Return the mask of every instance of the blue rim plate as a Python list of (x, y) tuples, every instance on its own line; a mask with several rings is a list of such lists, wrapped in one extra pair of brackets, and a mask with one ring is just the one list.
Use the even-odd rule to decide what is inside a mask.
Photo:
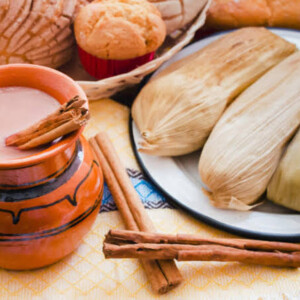
[[(199, 177), (197, 167), (200, 152), (196, 152), (188, 155), (177, 157), (157, 157), (139, 153), (137, 149), (140, 136), (132, 118), (129, 123), (131, 140), (135, 155), (142, 169), (151, 181), (172, 203), (188, 212), (189, 214), (207, 224), (226, 231), (246, 237), (263, 239), (294, 242), (300, 242), (300, 214), (273, 204), (267, 201), (262, 205), (252, 211), (244, 212), (218, 209), (210, 205), (208, 198), (202, 192), (203, 183)], [(170, 60), (161, 66), (152, 76), (155, 76), (166, 67), (176, 61), (202, 48), (227, 33), (226, 32), (216, 34), (192, 44), (181, 51)], [(300, 50), (300, 31), (278, 28), (269, 30), (295, 44)]]

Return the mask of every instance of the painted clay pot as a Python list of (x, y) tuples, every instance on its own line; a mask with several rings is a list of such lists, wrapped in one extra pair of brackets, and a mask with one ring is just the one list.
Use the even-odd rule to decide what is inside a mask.
[[(34, 155), (19, 159), (0, 162), (0, 267), (17, 270), (32, 269), (48, 265), (57, 261), (70, 253), (78, 246), (83, 237), (90, 229), (99, 211), (103, 190), (103, 176), (100, 168), (94, 159), (88, 143), (81, 135), (82, 129), (69, 135), (50, 147)], [(0, 86), (24, 86), (39, 89), (51, 95), (62, 104), (76, 95), (86, 100), (84, 92), (72, 79), (57, 71), (44, 67), (22, 64), (0, 66)]]

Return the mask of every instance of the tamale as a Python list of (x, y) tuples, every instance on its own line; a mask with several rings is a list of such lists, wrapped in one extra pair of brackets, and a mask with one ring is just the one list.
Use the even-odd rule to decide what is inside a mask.
[(212, 202), (216, 207), (243, 210), (250, 209), (252, 204), (263, 194), (278, 164), (284, 148), (286, 144), (295, 132), (300, 124), (300, 52), (296, 52), (276, 66), (262, 77), (239, 96), (229, 107), (215, 126), (202, 151), (199, 164), (199, 171), (202, 179), (209, 189), (208, 193)]
[(267, 188), (267, 197), (274, 202), (288, 208), (296, 210), (300, 212), (300, 129), (289, 145), (272, 178)]
[(244, 28), (225, 35), (194, 54), (169, 66), (143, 88), (133, 104), (132, 115), (142, 137), (139, 150), (148, 154), (170, 156), (180, 155), (192, 152), (202, 147), (215, 124), (231, 101), (268, 70), (295, 51), (295, 46), (264, 28)]

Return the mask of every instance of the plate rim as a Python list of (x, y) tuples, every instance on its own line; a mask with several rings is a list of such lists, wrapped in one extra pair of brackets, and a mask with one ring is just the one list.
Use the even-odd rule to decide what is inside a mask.
[[(205, 215), (191, 208), (168, 193), (153, 177), (150, 172), (145, 165), (138, 151), (133, 132), (133, 126), (134, 122), (130, 111), (129, 120), (129, 132), (130, 140), (135, 157), (141, 169), (144, 173), (149, 181), (153, 184), (160, 193), (165, 196), (167, 202), (169, 202), (173, 205), (182, 209), (190, 215), (196, 219), (206, 224), (223, 231), (233, 234), (249, 238), (287, 242), (300, 242), (300, 234), (274, 234), (267, 232), (260, 232), (244, 229), (221, 222)], [(300, 30), (275, 27), (273, 28), (266, 28), (273, 30), (281, 30), (289, 32), (291, 31), (300, 34)], [(206, 38), (228, 33), (234, 30), (228, 30), (226, 31), (218, 32), (208, 36)], [(200, 40), (189, 45), (177, 53), (181, 53), (185, 49), (194, 44), (201, 41)], [(143, 83), (144, 86), (150, 78), (154, 75), (152, 73)]]
[(166, 201), (171, 203), (175, 207), (180, 208), (196, 219), (206, 224), (223, 231), (233, 234), (248, 238), (268, 240), (272, 241), (293, 242), (295, 243), (300, 242), (300, 234), (274, 234), (266, 232), (259, 232), (243, 229), (230, 225), (224, 223), (216, 220), (201, 213), (192, 209), (188, 206), (171, 195), (155, 180), (143, 162), (138, 152), (134, 138), (133, 131), (133, 120), (130, 112), (129, 121), (129, 130), (130, 140), (135, 157), (141, 169), (144, 173), (148, 181), (155, 186), (156, 189), (165, 197)]

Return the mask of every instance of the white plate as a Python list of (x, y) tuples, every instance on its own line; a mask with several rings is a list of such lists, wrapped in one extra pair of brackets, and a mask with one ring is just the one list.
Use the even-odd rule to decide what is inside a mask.
[[(131, 127), (132, 143), (137, 158), (142, 168), (155, 185), (174, 203), (184, 209), (197, 218), (206, 223), (230, 232), (250, 237), (277, 240), (300, 242), (300, 214), (276, 205), (268, 201), (252, 211), (246, 212), (242, 212), (218, 209), (211, 206), (208, 199), (203, 193), (201, 189), (204, 186), (199, 177), (197, 167), (200, 152), (178, 157), (160, 157), (143, 154), (136, 151), (140, 135), (133, 121), (131, 121)], [(215, 40), (221, 37), (224, 33), (207, 38), (193, 44), (184, 49), (157, 70), (154, 76), (167, 66), (180, 59), (200, 49)], [(273, 32), (293, 43), (300, 49), (300, 31), (281, 29), (272, 29)]]

